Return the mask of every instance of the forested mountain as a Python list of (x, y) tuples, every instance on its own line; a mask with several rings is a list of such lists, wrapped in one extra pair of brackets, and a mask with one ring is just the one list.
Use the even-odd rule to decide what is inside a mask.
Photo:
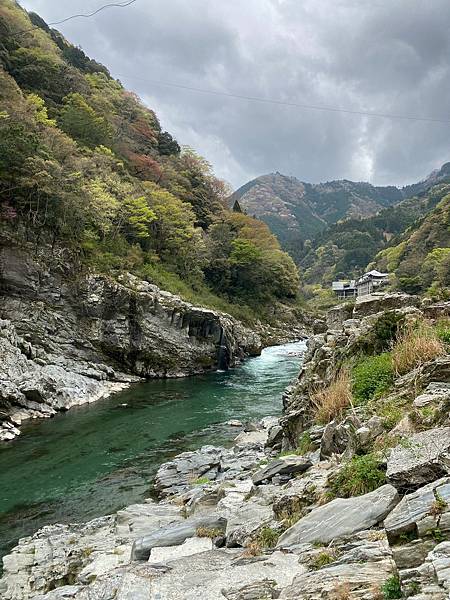
[[(247, 183), (236, 191), (230, 198), (231, 205), (237, 201), (242, 209), (250, 215), (258, 217), (269, 225), (282, 244), (296, 260), (301, 260), (305, 255), (303, 243), (316, 237), (320, 243), (328, 238), (332, 239), (337, 233), (349, 230), (352, 224), (359, 232), (376, 229), (375, 238), (388, 236), (403, 230), (398, 222), (399, 219), (408, 225), (408, 209), (406, 204), (398, 212), (385, 210), (380, 220), (360, 222), (364, 219), (376, 215), (385, 209), (395, 206), (404, 200), (424, 193), (433, 186), (450, 179), (450, 163), (446, 163), (440, 169), (433, 172), (424, 181), (402, 188), (393, 186), (379, 187), (367, 183), (344, 180), (316, 184), (304, 183), (293, 177), (289, 177), (279, 173), (264, 175)], [(373, 251), (377, 249), (377, 241), (370, 239), (365, 255), (373, 258)], [(354, 250), (364, 246), (364, 239), (356, 235)], [(349, 224), (335, 227), (334, 225), (349, 219)], [(393, 219), (393, 222), (382, 226), (385, 219)], [(416, 212), (413, 201), (413, 215), (422, 214)], [(362, 256), (357, 261), (359, 265), (363, 260)], [(343, 264), (345, 271), (349, 265)], [(313, 241), (313, 248), (318, 245)]]
[(111, 76), (106, 68), (88, 57), (35, 14), (27, 14), (14, 0), (2, 0), (0, 7), (0, 232), (3, 242), (12, 236), (36, 250), (47, 248), (53, 253), (64, 248), (81, 269), (87, 267), (113, 275), (125, 270), (196, 301), (223, 306), (225, 302), (258, 305), (294, 297), (298, 286), (298, 275), (295, 265), (263, 222), (227, 208), (228, 186), (215, 177), (209, 164), (189, 148), (182, 148), (170, 134), (162, 130), (156, 114)]
[(378, 268), (389, 271), (395, 275), (395, 286), (409, 293), (426, 293), (432, 297), (450, 299), (450, 184), (434, 187), (428, 197), (432, 209), (410, 227), (392, 244), (377, 255), (374, 262)]
[(403, 201), (394, 207), (382, 210), (375, 216), (364, 219), (348, 219), (333, 225), (304, 243), (298, 257), (304, 284), (319, 284), (328, 289), (333, 280), (359, 277), (368, 266), (375, 266), (379, 269), (394, 273), (393, 283), (396, 287), (409, 292), (430, 292), (442, 296), (442, 288), (448, 285), (448, 273), (450, 273), (450, 230), (449, 226), (450, 184), (442, 183), (434, 186), (427, 192)]
[(292, 250), (295, 244), (311, 237), (318, 232), (342, 219), (372, 216), (383, 208), (393, 205), (403, 199), (402, 192), (393, 186), (387, 187), (376, 187), (369, 184), (344, 180), (317, 184), (304, 183), (295, 178), (276, 173), (261, 176), (238, 189), (231, 197), (231, 203), (238, 201), (242, 209), (267, 223), (285, 246)]

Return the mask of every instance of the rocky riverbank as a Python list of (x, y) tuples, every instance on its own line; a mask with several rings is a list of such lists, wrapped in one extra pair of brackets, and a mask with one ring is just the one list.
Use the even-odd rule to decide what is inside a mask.
[(375, 361), (380, 354), (379, 344), (389, 323), (415, 326), (427, 317), (431, 326), (436, 320), (449, 315), (450, 304), (425, 305), (412, 296), (393, 295), (372, 298), (330, 311), (327, 333), (311, 338), (308, 355), (297, 382), (286, 395), (283, 419), (265, 418), (260, 424), (243, 426), (231, 449), (209, 446), (193, 452), (182, 453), (160, 467), (154, 484), (160, 501), (150, 500), (85, 524), (48, 526), (23, 541), (4, 560), (4, 574), (0, 584), (0, 595), (7, 600), (56, 600), (71, 598), (78, 600), (189, 600), (201, 596), (207, 600), (257, 600), (275, 598), (295, 600), (412, 598), (416, 600), (444, 600), (450, 596), (450, 354), (441, 351), (400, 376), (396, 373), (384, 392), (366, 404), (351, 402), (328, 421), (317, 421), (317, 390), (329, 390), (341, 368), (365, 357)]
[(47, 417), (76, 405), (95, 401), (142, 378), (159, 377), (179, 377), (236, 365), (246, 356), (259, 354), (263, 345), (260, 336), (229, 315), (195, 306), (131, 275), (124, 276), (117, 281), (98, 275), (73, 277), (69, 266), (60, 259), (51, 264), (30, 257), (30, 252), (6, 244), (0, 251), (0, 434), (0, 440), (10, 440), (20, 433), (19, 428), (24, 419)]

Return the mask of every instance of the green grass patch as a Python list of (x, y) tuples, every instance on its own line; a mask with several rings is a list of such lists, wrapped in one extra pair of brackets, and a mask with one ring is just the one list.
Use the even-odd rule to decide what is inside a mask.
[(375, 490), (386, 482), (386, 477), (385, 473), (381, 468), (379, 460), (372, 454), (367, 454), (362, 456), (356, 456), (346, 463), (341, 469), (331, 480), (329, 493), (332, 498), (339, 497), (346, 497), (358, 496)]
[(200, 477), (193, 481), (194, 486), (195, 485), (201, 485), (205, 484), (210, 483), (210, 479), (207, 477)]
[(450, 347), (450, 319), (441, 319), (436, 323), (435, 328), (438, 338), (448, 346)]
[(403, 597), (399, 578), (395, 574), (383, 584), (382, 588), (383, 598), (386, 600), (391, 600), (401, 598)]
[(391, 354), (386, 352), (375, 356), (371, 356), (363, 358), (353, 367), (351, 375), (353, 397), (356, 404), (364, 404), (373, 399), (380, 396), (389, 389), (394, 380), (394, 370), (392, 362)]
[(278, 541), (279, 537), (279, 532), (274, 529), (270, 527), (262, 527), (258, 533), (256, 540), (257, 544), (262, 548), (267, 549), (271, 549), (275, 547)]

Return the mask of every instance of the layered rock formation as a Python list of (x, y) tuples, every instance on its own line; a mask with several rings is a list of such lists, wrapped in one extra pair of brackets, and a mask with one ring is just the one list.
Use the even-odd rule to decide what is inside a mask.
[[(404, 413), (396, 424), (360, 407), (352, 407), (325, 425), (315, 425), (311, 398), (312, 382), (332, 380), (332, 372), (343, 360), (372, 343), (383, 302), (375, 296), (372, 315), (369, 300), (352, 307), (340, 307), (329, 314), (329, 331), (311, 340), (309, 357), (286, 403), (287, 412), (281, 421), (270, 417), (240, 433), (230, 449), (206, 446), (194, 452), (184, 452), (160, 467), (155, 479), (161, 502), (150, 501), (128, 507), (114, 515), (83, 524), (50, 526), (25, 539), (4, 559), (4, 574), (0, 582), (0, 596), (6, 600), (130, 600), (195, 600), (199, 595), (206, 600), (257, 600), (278, 598), (292, 600), (369, 600), (407, 597), (416, 600), (446, 600), (450, 591), (450, 428), (449, 409), (450, 359), (448, 354), (430, 359), (402, 377), (397, 377), (381, 403), (388, 401), (402, 407)], [(415, 297), (387, 296), (384, 306), (406, 318), (448, 314), (449, 303), (425, 308)], [(279, 454), (280, 445), (288, 447), (300, 432), (302, 442), (295, 449)], [(375, 457), (376, 463), (363, 462), (363, 471), (348, 471), (355, 461)]]
[(227, 314), (194, 306), (173, 295), (130, 275), (121, 277), (119, 281), (96, 275), (75, 276), (71, 271), (71, 265), (60, 258), (49, 265), (49, 260), (31, 259), (29, 252), (8, 244), (0, 249), (0, 418), (0, 439), (10, 439), (18, 433), (18, 427), (24, 418), (50, 416), (59, 410), (65, 410), (75, 405), (94, 401), (141, 378), (154, 377), (178, 377), (235, 365), (247, 355), (259, 354), (262, 342), (258, 335)]

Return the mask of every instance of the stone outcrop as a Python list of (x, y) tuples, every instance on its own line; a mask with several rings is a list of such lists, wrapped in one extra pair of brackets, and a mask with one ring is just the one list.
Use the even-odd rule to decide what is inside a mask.
[(105, 276), (73, 274), (71, 266), (60, 257), (49, 264), (48, 260), (31, 259), (28, 251), (9, 245), (0, 248), (0, 384), (0, 440), (14, 438), (23, 419), (50, 416), (59, 410), (66, 410), (75, 405), (97, 400), (142, 378), (183, 376), (235, 365), (247, 355), (259, 353), (262, 347), (259, 336), (225, 313), (200, 308), (131, 275), (123, 276), (116, 281)]
[(392, 485), (384, 485), (376, 490), (362, 496), (345, 499), (339, 498), (313, 510), (281, 535), (277, 545), (278, 548), (291, 548), (306, 543), (317, 542), (327, 544), (333, 540), (348, 536), (356, 532), (372, 527), (383, 520), (398, 502), (399, 498), (397, 490)]
[[(163, 600), (224, 600), (264, 600), (276, 598), (288, 600), (371, 600), (390, 597), (407, 597), (416, 600), (447, 600), (450, 592), (450, 436), (449, 407), (450, 359), (448, 354), (428, 361), (395, 381), (389, 394), (376, 399), (376, 406), (354, 406), (325, 425), (312, 425), (310, 395), (316, 384), (330, 381), (338, 365), (374, 343), (373, 328), (382, 315), (379, 296), (358, 307), (341, 306), (329, 314), (327, 331), (312, 337), (300, 378), (285, 399), (286, 415), (243, 427), (231, 448), (208, 446), (176, 456), (158, 470), (155, 487), (161, 499), (130, 506), (110, 516), (83, 524), (50, 526), (23, 540), (4, 560), (4, 574), (0, 582), (0, 596), (6, 600)], [(401, 295), (389, 295), (390, 318), (407, 320), (424, 314), (417, 300)], [(281, 445), (290, 449), (296, 443), (295, 454), (278, 453)], [(398, 406), (406, 412), (397, 423)], [(361, 495), (342, 498), (353, 492)]]
[(387, 463), (387, 478), (400, 489), (413, 489), (435, 480), (450, 471), (450, 427), (441, 427), (414, 434), (408, 437), (406, 444), (401, 444), (391, 450)]
[[(418, 297), (400, 293), (378, 293), (359, 298), (353, 303), (343, 303), (329, 310), (327, 316), (327, 328), (325, 332), (310, 337), (307, 342), (307, 349), (298, 379), (286, 392), (283, 398), (284, 416), (281, 422), (283, 430), (283, 448), (288, 448), (295, 445), (301, 433), (311, 426), (313, 410), (310, 401), (311, 394), (318, 387), (331, 383), (339, 367), (345, 362), (363, 352), (371, 353), (377, 340), (374, 331), (375, 325), (387, 316), (405, 321), (427, 316), (434, 315), (438, 318), (445, 316), (450, 309), (450, 303), (422, 304)], [(431, 382), (450, 382), (450, 356), (446, 355), (422, 365), (416, 370), (397, 380), (395, 386), (399, 393), (402, 389), (404, 394), (413, 393), (418, 385), (425, 387)]]
[(292, 455), (290, 456), (285, 456), (270, 462), (269, 464), (255, 473), (252, 478), (254, 484), (258, 485), (264, 482), (268, 482), (276, 478), (285, 477), (287, 480), (298, 474), (305, 472), (312, 464), (307, 458)]

